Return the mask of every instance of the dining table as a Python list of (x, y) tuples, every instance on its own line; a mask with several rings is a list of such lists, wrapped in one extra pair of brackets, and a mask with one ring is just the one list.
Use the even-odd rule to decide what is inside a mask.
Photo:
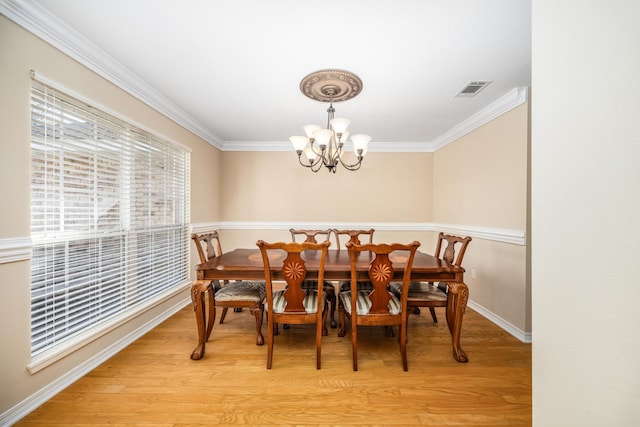
[[(446, 312), (447, 325), (452, 338), (453, 358), (459, 362), (467, 362), (468, 358), (460, 343), (461, 326), (468, 299), (468, 288), (464, 282), (464, 268), (449, 263), (432, 255), (418, 251), (415, 255), (411, 272), (411, 281), (436, 282), (447, 282), (451, 287), (455, 287), (455, 294), (449, 291)], [(262, 256), (258, 248), (238, 248), (215, 257), (195, 266), (198, 281), (219, 280), (266, 280)], [(324, 281), (351, 281), (351, 265), (348, 249), (342, 249), (329, 249), (325, 263)], [(203, 357), (207, 338), (203, 301), (200, 294), (207, 288), (193, 284), (191, 292), (198, 330), (198, 345), (191, 355), (192, 359), (197, 360)], [(302, 252), (307, 271), (307, 280), (317, 278), (320, 259), (316, 251)], [(361, 252), (356, 261), (357, 279), (363, 281), (369, 280), (368, 272), (372, 257), (371, 252)], [(394, 268), (394, 280), (401, 281), (407, 257), (401, 255), (391, 256)], [(277, 259), (284, 259), (285, 253), (276, 252), (270, 255), (271, 268), (274, 275), (273, 280), (281, 279)]]

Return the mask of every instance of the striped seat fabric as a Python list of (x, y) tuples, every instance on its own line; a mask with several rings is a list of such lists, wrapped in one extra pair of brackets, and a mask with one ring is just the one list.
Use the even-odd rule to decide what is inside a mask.
[[(306, 313), (317, 313), (318, 301), (318, 292), (315, 290), (309, 290), (307, 294), (303, 301), (303, 305)], [(273, 309), (274, 313), (284, 313), (286, 306), (286, 300), (284, 296), (284, 290), (280, 290), (273, 293)], [(323, 301), (321, 305), (324, 306), (326, 301), (326, 294), (323, 294)]]
[[(356, 305), (356, 311), (358, 315), (364, 315), (368, 314), (372, 306), (371, 300), (368, 298), (371, 291), (363, 290), (359, 290), (357, 294)], [(391, 299), (389, 300), (388, 307), (390, 314), (395, 315), (402, 313), (401, 306), (401, 302), (393, 293), (389, 292)], [(345, 311), (349, 314), (351, 314), (351, 291), (340, 292), (339, 297), (344, 307)]]

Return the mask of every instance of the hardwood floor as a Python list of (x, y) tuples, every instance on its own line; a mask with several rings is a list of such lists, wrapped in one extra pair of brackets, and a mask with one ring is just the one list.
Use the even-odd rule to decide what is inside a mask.
[(296, 324), (276, 337), (272, 370), (266, 370), (266, 346), (255, 346), (255, 322), (248, 312), (229, 313), (223, 325), (216, 324), (203, 360), (193, 361), (188, 357), (197, 343), (194, 316), (190, 305), (72, 385), (15, 425), (22, 426), (119, 425), (170, 426), (235, 425), (268, 426), (280, 425), (329, 426), (343, 425), (428, 426), (526, 426), (531, 425), (531, 345), (525, 345), (469, 308), (465, 316), (461, 342), (470, 359), (468, 364), (453, 361), (450, 338), (444, 320), (444, 311), (437, 311), (441, 323), (433, 324), (428, 311), (410, 316), (408, 350), (409, 372), (403, 371), (397, 338), (386, 338), (382, 327), (359, 328), (359, 372), (352, 372), (350, 334), (340, 339), (333, 328), (322, 340), (322, 370), (315, 370), (315, 346), (312, 326)]

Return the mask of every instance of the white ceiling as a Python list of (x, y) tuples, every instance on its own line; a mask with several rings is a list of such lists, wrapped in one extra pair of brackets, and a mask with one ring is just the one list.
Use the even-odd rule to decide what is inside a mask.
[[(165, 101), (206, 132), (200, 134), (219, 148), (249, 142), (255, 145), (288, 142), (289, 135), (302, 134), (301, 126), (310, 123), (326, 124), (326, 104), (306, 98), (299, 90), (300, 80), (312, 71), (329, 68), (345, 69), (358, 75), (363, 80), (363, 91), (355, 99), (336, 104), (336, 117), (343, 116), (351, 120), (350, 132), (372, 135), (371, 150), (375, 150), (375, 142), (432, 144), (475, 114), (495, 103), (516, 88), (531, 86), (531, 0), (507, 0), (360, 0), (232, 0), (5, 0), (12, 3), (25, 3), (46, 8), (75, 31), (77, 40), (114, 69), (126, 69), (129, 81), (147, 84), (158, 92), (152, 95)], [(467, 83), (479, 80), (493, 82), (476, 96), (463, 98), (455, 96)]]

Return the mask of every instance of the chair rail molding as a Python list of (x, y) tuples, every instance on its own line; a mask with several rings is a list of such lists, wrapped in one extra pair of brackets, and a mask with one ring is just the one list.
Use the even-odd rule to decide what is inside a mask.
[(8, 238), (0, 239), (0, 264), (12, 262), (28, 260), (31, 259), (32, 251), (31, 253), (32, 245), (31, 237), (21, 237), (19, 238)]
[(526, 244), (526, 236), (525, 231), (508, 229), (483, 227), (464, 225), (440, 224), (436, 223), (434, 226), (434, 230), (451, 234), (466, 235), (474, 238), (512, 244), (523, 246)]
[(214, 230), (280, 230), (287, 231), (291, 228), (302, 229), (325, 229), (329, 228), (350, 229), (372, 228), (382, 231), (426, 231), (437, 232), (441, 231), (452, 234), (467, 235), (474, 238), (524, 246), (526, 242), (526, 236), (524, 231), (508, 229), (434, 223), (388, 223), (384, 222), (376, 223), (330, 222), (265, 222), (253, 221), (249, 222), (231, 221), (221, 221), (217, 222), (192, 223), (192, 232), (199, 233)]
[(201, 223), (192, 223), (191, 226), (191, 233), (195, 233), (199, 234), (222, 229), (221, 224), (223, 223), (219, 222), (205, 222)]

